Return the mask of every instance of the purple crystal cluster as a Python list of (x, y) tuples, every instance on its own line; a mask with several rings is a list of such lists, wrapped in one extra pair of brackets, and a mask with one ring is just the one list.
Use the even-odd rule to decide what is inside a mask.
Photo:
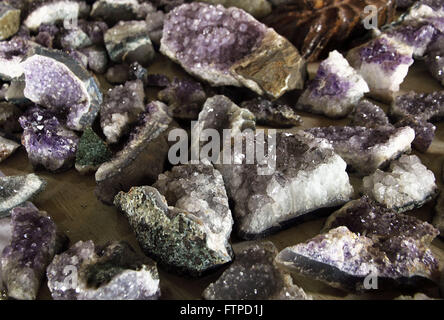
[(360, 101), (356, 107), (351, 115), (351, 126), (359, 126), (363, 127), (376, 128), (380, 126), (390, 126), (389, 120), (385, 112), (378, 106), (369, 101), (365, 99)]
[(399, 26), (389, 30), (385, 33), (390, 37), (392, 37), (401, 42), (413, 48), (413, 53), (415, 56), (422, 57), (426, 51), (428, 47), (435, 35), (435, 29), (433, 25), (426, 21), (417, 21), (413, 21), (404, 23)]
[(42, 166), (51, 171), (57, 171), (70, 168), (73, 165), (79, 139), (77, 135), (63, 126), (52, 112), (37, 107), (33, 107), (27, 111), (25, 115), (19, 118), (19, 122), (23, 129), (22, 143), (25, 147), (28, 154), (29, 159), (34, 166)]

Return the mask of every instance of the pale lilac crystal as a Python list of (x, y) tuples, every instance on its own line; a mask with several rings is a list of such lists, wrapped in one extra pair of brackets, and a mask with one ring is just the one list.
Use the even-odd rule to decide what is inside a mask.
[(26, 112), (26, 114), (19, 119), (21, 125), (24, 131), (22, 139), (22, 143), (25, 147), (28, 154), (29, 159), (34, 166), (42, 166), (51, 171), (56, 171), (70, 168), (74, 161), (79, 139), (75, 133), (65, 128), (59, 121), (51, 111), (33, 107)]
[(415, 22), (405, 23), (392, 29), (387, 30), (386, 33), (389, 37), (392, 37), (397, 40), (404, 43), (409, 46), (413, 48), (413, 54), (416, 56), (423, 56), (426, 51), (428, 46), (431, 42), (435, 34), (435, 29), (433, 25), (427, 22), (421, 21), (418, 22), (414, 21)]

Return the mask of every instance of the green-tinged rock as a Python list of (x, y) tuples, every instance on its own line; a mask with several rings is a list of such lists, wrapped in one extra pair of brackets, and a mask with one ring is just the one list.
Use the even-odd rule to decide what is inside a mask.
[(0, 3), (0, 40), (4, 40), (12, 36), (18, 32), (20, 25), (20, 10), (17, 9), (4, 3)]
[(80, 173), (85, 174), (95, 172), (100, 165), (105, 162), (111, 159), (112, 154), (106, 143), (90, 128), (86, 128), (79, 142), (78, 149), (76, 155), (76, 162), (75, 167)]

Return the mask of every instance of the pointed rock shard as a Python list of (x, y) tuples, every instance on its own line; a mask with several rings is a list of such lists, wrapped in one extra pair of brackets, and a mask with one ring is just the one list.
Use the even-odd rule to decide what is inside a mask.
[(390, 114), (397, 119), (401, 119), (410, 116), (425, 121), (434, 120), (438, 120), (444, 117), (444, 91), (439, 91), (427, 94), (428, 93), (417, 93), (413, 91), (397, 97), (391, 107)]
[(79, 139), (79, 143), (76, 155), (76, 161), (75, 166), (76, 170), (83, 174), (87, 174), (95, 172), (101, 164), (110, 160), (112, 156), (112, 154), (105, 142), (91, 129), (93, 128), (88, 128), (84, 130), (82, 137)]
[(17, 9), (11, 6), (6, 3), (0, 3), (0, 41), (6, 40), (8, 38), (12, 36), (18, 32), (20, 25), (20, 10)]
[(0, 163), (4, 160), (6, 159), (20, 147), (20, 145), (14, 141), (4, 138), (0, 136)]
[[(281, 228), (293, 220), (321, 208), (337, 206), (349, 201), (353, 194), (353, 190), (346, 172), (346, 163), (337, 155), (326, 141), (321, 139), (316, 139), (311, 135), (301, 132), (296, 134), (284, 133), (277, 133), (273, 142), (273, 135), (256, 135), (253, 142), (257, 148), (264, 148), (264, 159), (254, 159), (253, 164), (246, 164), (251, 155), (246, 154), (244, 146), (241, 154), (231, 154), (229, 159), (224, 158), (227, 150), (223, 150), (223, 163), (215, 166), (223, 175), (229, 197), (234, 201), (234, 217), (238, 224), (238, 230), (239, 236), (246, 239), (257, 238)], [(273, 150), (275, 145), (275, 155)]]
[(331, 230), (327, 233), (319, 235), (304, 243), (289, 247), (279, 253), (276, 260), (279, 265), (288, 270), (325, 282), (331, 286), (349, 291), (363, 291), (367, 289), (365, 279), (369, 277), (377, 277), (379, 290), (394, 287), (419, 287), (437, 279), (439, 275), (438, 268), (438, 262), (428, 247), (419, 241), (412, 238), (394, 237), (382, 242), (373, 241), (371, 238), (351, 232), (347, 227), (343, 226)]
[(53, 299), (58, 300), (154, 300), (160, 297), (159, 277), (156, 265), (151, 259), (137, 254), (127, 242), (112, 242), (102, 246), (97, 246), (91, 241), (79, 241), (67, 251), (55, 257), (47, 269), (48, 286)]
[(123, 149), (119, 152), (109, 161), (102, 164), (97, 171), (95, 176), (97, 184), (96, 190), (96, 194), (100, 200), (108, 204), (112, 204), (115, 196), (120, 191), (127, 191), (133, 186), (142, 185), (154, 182), (157, 178), (159, 174), (163, 172), (164, 164), (167, 158), (169, 146), (167, 140), (166, 133), (171, 121), (171, 117), (167, 114), (167, 106), (160, 102), (154, 101), (146, 106), (146, 111), (139, 115), (139, 123), (132, 132), (128, 141)]
[(365, 94), (369, 92), (369, 87), (362, 77), (352, 68), (344, 57), (338, 51), (332, 51), (327, 59), (323, 61), (320, 65), (315, 78), (309, 82), (308, 87), (303, 93), (297, 104), (298, 108), (306, 111), (325, 115), (329, 117), (336, 118), (343, 117), (350, 113), (354, 107)]
[(409, 127), (396, 128), (388, 127), (369, 128), (361, 127), (335, 127), (331, 127), (313, 128), (305, 130), (316, 137), (325, 139), (331, 143), (335, 151), (345, 160), (352, 170), (361, 175), (373, 173), (376, 169), (381, 167), (402, 154), (411, 150), (411, 144), (415, 136), (414, 130)]
[(267, 94), (276, 98), (293, 89), (302, 89), (305, 77), (305, 62), (294, 47), (284, 38), (280, 36), (272, 29), (266, 27), (244, 11), (234, 7), (226, 9), (220, 5), (214, 6), (202, 3), (191, 3), (177, 7), (168, 14), (164, 23), (163, 36), (161, 42), (161, 52), (178, 63), (188, 72), (206, 81), (215, 86), (231, 85), (236, 86), (245, 86), (260, 94)]
[(203, 293), (203, 297), (208, 300), (307, 300), (312, 299), (300, 288), (294, 284), (290, 274), (278, 267), (274, 261), (278, 251), (272, 242), (266, 241), (257, 243), (243, 243), (236, 246), (236, 261), (226, 269), (219, 279), (209, 285)]
[(24, 70), (26, 85), (24, 91), (25, 97), (37, 104), (38, 104), (55, 111), (67, 114), (66, 124), (70, 129), (81, 131), (86, 127), (91, 125), (95, 119), (102, 101), (102, 94), (94, 77), (75, 60), (60, 51), (49, 50), (42, 48), (36, 48), (33, 55), (24, 61), (22, 64)]
[(372, 128), (376, 128), (382, 126), (389, 126), (391, 125), (387, 116), (385, 112), (378, 106), (369, 101), (364, 99), (359, 102), (356, 106), (355, 109), (351, 115), (352, 120), (350, 126), (358, 126)]
[(45, 213), (32, 208), (19, 207), (12, 210), (12, 238), (10, 243), (3, 251), (1, 257), (1, 265), (3, 280), (6, 285), (9, 297), (22, 300), (33, 300), (36, 298), (40, 285), (45, 273), (46, 268), (58, 250), (61, 248), (55, 224)]
[(435, 175), (423, 165), (418, 157), (414, 155), (404, 155), (398, 160), (391, 162), (389, 171), (385, 172), (378, 169), (372, 175), (368, 176), (363, 179), (363, 185), (364, 193), (388, 208), (401, 212), (407, 211), (421, 206), (435, 197), (438, 190), (435, 181)]
[(33, 107), (26, 112), (19, 120), (23, 130), (22, 143), (25, 147), (31, 164), (35, 167), (42, 166), (50, 171), (59, 171), (69, 169), (74, 163), (79, 138), (74, 132), (69, 130), (62, 125), (52, 112), (37, 107)]

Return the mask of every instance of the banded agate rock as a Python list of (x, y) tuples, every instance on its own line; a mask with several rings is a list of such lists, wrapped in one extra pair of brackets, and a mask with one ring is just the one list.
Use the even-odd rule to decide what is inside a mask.
[(21, 37), (15, 37), (8, 41), (0, 41), (0, 79), (6, 81), (10, 81), (15, 78), (20, 77), (23, 73), (23, 69), (21, 65), (22, 61), (36, 44), (28, 40)]
[(399, 119), (410, 116), (416, 118), (426, 121), (433, 120), (438, 120), (444, 116), (444, 92), (440, 91), (431, 93), (417, 93), (412, 91), (406, 94), (397, 96), (391, 107), (390, 113), (394, 118)]
[(66, 124), (70, 129), (81, 131), (86, 127), (92, 124), (99, 110), (100, 105), (102, 102), (102, 95), (98, 85), (94, 77), (75, 60), (62, 52), (40, 48), (36, 48), (34, 54), (22, 63), (24, 71), (26, 86), (24, 92), (25, 97), (35, 103), (60, 113), (66, 113)]
[(291, 127), (300, 125), (302, 121), (301, 117), (295, 113), (296, 108), (292, 106), (275, 101), (271, 101), (260, 97), (254, 99), (242, 102), (241, 107), (247, 109), (254, 114), (257, 123), (263, 125), (269, 126), (284, 127)]
[(260, 19), (266, 16), (272, 12), (272, 8), (270, 3), (266, 0), (198, 0), (204, 2), (215, 5), (220, 4), (227, 8), (232, 7), (236, 7), (242, 9), (258, 19)]
[(409, 67), (415, 62), (412, 57), (413, 53), (412, 48), (385, 35), (382, 35), (365, 44), (349, 51), (347, 58), (351, 66), (357, 70), (367, 83), (370, 89), (370, 93), (372, 97), (386, 101), (392, 101), (394, 93), (400, 91), (400, 85), (404, 80), (407, 75)]
[(174, 118), (193, 120), (197, 119), (202, 107), (207, 99), (207, 95), (200, 83), (189, 79), (181, 79), (175, 78), (167, 87), (158, 93), (159, 100), (164, 101), (169, 107), (170, 112)]
[(120, 21), (117, 25), (107, 31), (104, 36), (105, 45), (108, 53), (111, 60), (117, 63), (124, 62), (131, 63), (136, 61), (142, 65), (147, 66), (154, 58), (155, 52), (148, 34), (147, 25), (144, 21)]
[[(223, 149), (223, 160), (216, 167), (223, 175), (229, 197), (234, 202), (234, 217), (237, 223), (239, 237), (246, 239), (257, 238), (275, 231), (296, 220), (318, 209), (337, 206), (349, 201), (353, 194), (353, 190), (346, 172), (346, 163), (334, 152), (332, 146), (322, 139), (316, 139), (312, 135), (302, 132), (296, 134), (284, 133), (269, 134), (257, 133), (249, 143), (246, 137), (241, 152), (232, 152), (235, 146), (230, 150)], [(264, 157), (252, 159), (248, 149), (250, 142), (258, 148), (264, 148)]]
[(120, 85), (108, 90), (104, 97), (104, 102), (100, 108), (100, 122), (102, 130), (108, 143), (117, 143), (123, 135), (127, 134), (130, 129), (130, 126), (136, 122), (140, 114), (145, 111), (145, 106), (144, 102), (145, 96), (144, 87), (142, 81), (138, 80), (134, 81), (127, 81), (124, 85)]
[(115, 196), (120, 191), (128, 191), (131, 187), (154, 182), (157, 178), (159, 174), (163, 172), (164, 164), (167, 158), (169, 146), (167, 141), (166, 132), (171, 122), (171, 118), (168, 114), (166, 105), (158, 101), (154, 101), (147, 105), (146, 110), (139, 117), (139, 122), (131, 133), (130, 137), (123, 149), (119, 152), (109, 161), (102, 164), (96, 172), (95, 177), (97, 185), (96, 190), (97, 197), (106, 204), (112, 204)]
[(59, 171), (69, 169), (74, 163), (79, 138), (74, 132), (63, 126), (51, 111), (41, 109), (37, 107), (33, 107), (26, 112), (19, 120), (23, 130), (22, 143), (26, 149), (31, 164), (35, 167), (41, 166), (50, 171)]
[(56, 256), (48, 267), (46, 273), (48, 280), (48, 286), (53, 299), (58, 300), (154, 300), (160, 297), (159, 277), (156, 265), (151, 259), (137, 254), (129, 244), (122, 241), (109, 243), (103, 246), (97, 246), (91, 241), (80, 241), (62, 254)]
[(330, 142), (335, 150), (347, 163), (351, 170), (360, 175), (370, 174), (390, 161), (397, 158), (400, 155), (411, 150), (411, 144), (415, 137), (414, 129), (407, 127), (398, 128), (386, 127), (369, 128), (361, 127), (335, 127), (312, 128), (306, 131), (318, 138), (322, 138)]
[(28, 175), (18, 176), (0, 176), (0, 217), (8, 215), (10, 210), (18, 206), (22, 205), (27, 201), (45, 189), (46, 185), (46, 181), (33, 173)]
[(364, 99), (359, 102), (350, 116), (351, 120), (350, 126), (358, 126), (370, 128), (376, 128), (382, 126), (389, 126), (391, 125), (387, 116), (385, 112), (378, 106), (369, 101)]
[(4, 160), (6, 159), (17, 150), (20, 146), (19, 144), (14, 141), (10, 140), (0, 136), (0, 163)]
[(340, 53), (336, 51), (332, 51), (327, 59), (321, 63), (314, 79), (308, 83), (307, 88), (299, 99), (297, 105), (298, 108), (306, 111), (322, 114), (334, 118), (343, 117), (350, 113), (353, 108), (364, 95), (365, 93), (369, 92), (369, 87), (362, 77), (349, 64)]
[(261, 95), (265, 93), (275, 98), (282, 96), (285, 92), (295, 89), (302, 89), (305, 76), (305, 63), (294, 46), (270, 28), (260, 23), (243, 10), (233, 7), (226, 9), (220, 5), (214, 6), (202, 3), (191, 3), (182, 5), (172, 10), (165, 19), (160, 51), (174, 61), (179, 63), (186, 71), (214, 86), (246, 86)]
[(79, 141), (76, 157), (75, 167), (81, 174), (85, 174), (94, 173), (102, 163), (106, 162), (110, 160), (112, 156), (112, 154), (106, 143), (94, 132), (92, 128), (88, 128), (84, 130), (84, 131)]
[(56, 227), (53, 221), (47, 216), (45, 212), (39, 212), (36, 208), (20, 207), (12, 210), (11, 216), (12, 230), (12, 236), (10, 244), (4, 249), (1, 255), (1, 268), (3, 280), (5, 283), (9, 297), (22, 300), (35, 300), (47, 267), (56, 253), (61, 249), (61, 237), (58, 237)]
[(159, 180), (151, 187), (146, 186), (133, 188), (127, 193), (121, 192), (116, 196), (114, 203), (118, 209), (124, 212), (145, 254), (154, 258), (161, 265), (170, 270), (195, 276), (199, 276), (232, 260), (232, 251), (228, 242), (233, 222), (222, 177), (218, 171), (208, 164), (199, 165), (187, 165), (173, 168), (171, 172), (159, 176)]
[(94, 2), (90, 15), (95, 19), (100, 19), (105, 21), (111, 25), (115, 24), (120, 21), (137, 20), (140, 16), (140, 3), (136, 0), (100, 0)]
[(423, 165), (418, 157), (414, 155), (403, 155), (400, 159), (391, 162), (389, 170), (385, 172), (378, 169), (370, 176), (364, 177), (363, 182), (364, 193), (388, 208), (401, 212), (407, 211), (421, 206), (436, 196), (438, 190), (435, 181), (435, 175)]
[(326, 283), (331, 286), (349, 291), (365, 291), (365, 280), (367, 276), (378, 277), (378, 289), (382, 290), (394, 287), (420, 287), (435, 281), (439, 278), (438, 262), (428, 247), (419, 241), (411, 238), (394, 237), (382, 242), (375, 241), (368, 237), (351, 232), (347, 227), (343, 226), (331, 230), (327, 233), (319, 235), (303, 243), (285, 249), (279, 253), (276, 259), (278, 265), (290, 271), (295, 272)]
[(13, 7), (6, 3), (0, 3), (0, 41), (5, 40), (17, 33), (19, 29), (20, 25), (20, 10)]
[(441, 192), (438, 198), (435, 208), (435, 213), (432, 224), (440, 231), (440, 236), (444, 238), (444, 194), (441, 190)]
[(278, 267), (274, 261), (278, 251), (274, 244), (268, 241), (253, 243), (243, 243), (235, 247), (236, 253), (236, 260), (217, 280), (209, 285), (203, 293), (203, 297), (208, 300), (308, 300), (312, 298), (303, 291), (303, 290), (294, 284), (290, 274)]

